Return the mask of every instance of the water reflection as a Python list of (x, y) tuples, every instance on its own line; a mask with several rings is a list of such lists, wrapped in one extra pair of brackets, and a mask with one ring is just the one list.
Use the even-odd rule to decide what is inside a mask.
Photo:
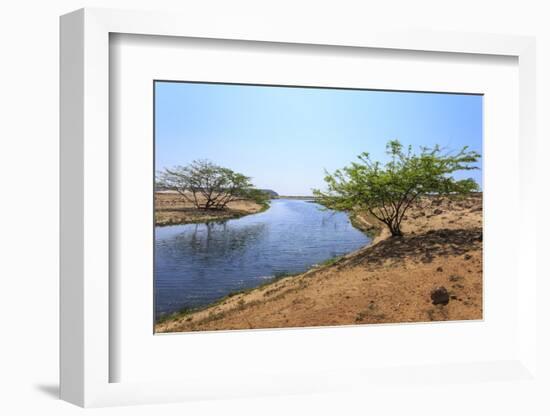
[(296, 200), (273, 200), (269, 210), (262, 213), (223, 222), (203, 224), (192, 224), (155, 228), (155, 307), (157, 315), (182, 309), (202, 306), (211, 303), (233, 291), (256, 286), (279, 273), (299, 273), (330, 258), (350, 252), (368, 243), (370, 238), (351, 226), (347, 214), (321, 209), (318, 204)]
[(267, 225), (262, 223), (246, 225), (241, 227), (236, 227), (228, 226), (228, 221), (222, 222), (212, 222), (204, 224), (190, 224), (187, 230), (178, 234), (172, 239), (160, 240), (157, 246), (165, 250), (167, 254), (177, 257), (184, 255), (191, 254), (195, 256), (202, 256), (213, 257), (226, 256), (233, 257), (254, 241), (262, 238), (261, 234), (267, 232)]

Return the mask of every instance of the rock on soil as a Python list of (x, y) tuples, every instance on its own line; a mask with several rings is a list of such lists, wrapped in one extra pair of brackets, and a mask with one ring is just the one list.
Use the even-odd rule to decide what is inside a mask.
[(432, 303), (435, 305), (441, 304), (446, 306), (449, 302), (449, 294), (446, 288), (441, 286), (433, 290), (432, 291), (430, 297), (431, 295)]

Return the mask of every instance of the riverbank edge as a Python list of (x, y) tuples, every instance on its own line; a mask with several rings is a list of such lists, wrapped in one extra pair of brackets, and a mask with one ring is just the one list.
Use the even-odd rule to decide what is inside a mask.
[(306, 272), (300, 272), (298, 273), (284, 273), (265, 280), (262, 284), (249, 288), (234, 291), (215, 301), (206, 305), (194, 308), (184, 308), (179, 311), (167, 314), (161, 316), (155, 321), (155, 325), (164, 323), (173, 319), (181, 319), (185, 317), (217, 306), (236, 296), (245, 295), (259, 289), (263, 289), (269, 286), (285, 279), (290, 278), (304, 274)]
[[(335, 265), (351, 257), (365, 248), (373, 245), (389, 237), (389, 233), (386, 233), (381, 223), (365, 214), (360, 216), (358, 212), (350, 212), (348, 217), (353, 227), (364, 233), (372, 239), (369, 243), (351, 252), (338, 256), (327, 259), (321, 263), (313, 265), (307, 270), (303, 272), (291, 273), (286, 273), (272, 277), (261, 284), (250, 288), (233, 291), (216, 301), (200, 307), (194, 308), (185, 308), (179, 311), (163, 315), (155, 320), (155, 325), (165, 323), (171, 320), (178, 320), (183, 319), (195, 313), (201, 312), (217, 306), (238, 295), (243, 295), (262, 289), (286, 279), (290, 279), (299, 276), (303, 276), (318, 272), (324, 269)], [(246, 214), (244, 215), (253, 215), (265, 211), (270, 207), (268, 203), (266, 208), (256, 213)], [(212, 223), (217, 221), (208, 221)]]
[[(385, 246), (391, 240), (389, 231), (376, 219), (372, 222), (364, 212), (349, 213), (355, 222), (355, 226), (363, 231), (375, 232), (377, 233), (371, 243), (340, 257), (326, 260), (323, 264), (314, 266), (305, 272), (268, 281), (260, 286), (249, 289), (240, 293), (231, 294), (230, 298), (224, 298), (214, 304), (207, 305), (199, 310), (191, 310), (184, 313), (168, 316), (160, 322), (155, 323), (155, 333), (189, 332), (198, 331), (214, 331), (222, 329), (228, 330), (233, 329), (248, 329), (290, 327), (296, 327), (311, 326), (306, 324), (298, 325), (286, 325), (233, 328), (221, 328), (201, 329), (197, 328), (185, 329), (176, 329), (179, 323), (195, 321), (197, 317), (203, 325), (224, 318), (228, 313), (241, 311), (249, 307), (253, 307), (264, 303), (264, 300), (255, 300), (246, 302), (244, 297), (251, 297), (256, 291), (264, 296), (276, 293), (289, 282), (298, 282), (298, 286), (289, 290), (293, 293), (302, 289), (300, 283), (318, 274), (326, 273), (334, 268), (338, 269), (360, 258), (364, 255), (365, 250), (374, 250), (378, 247)], [(427, 311), (428, 319), (397, 320), (386, 321), (390, 323), (407, 322), (423, 322), (443, 320), (460, 320), (483, 319), (482, 306), (478, 312), (478, 304), (473, 306), (474, 315), (457, 318), (448, 318), (446, 308), (440, 308), (441, 304), (433, 307), (428, 298), (426, 301), (431, 309)], [(429, 215), (409, 215), (415, 225), (420, 225), (416, 223), (417, 218), (429, 218), (435, 215), (441, 215), (440, 204), (437, 200), (419, 209), (435, 211)], [(419, 230), (410, 230), (410, 235), (414, 236), (420, 230), (422, 235), (435, 235), (436, 230), (443, 232), (449, 232), (448, 228), (439, 224), (437, 228), (429, 227), (425, 230), (423, 225)], [(473, 213), (475, 222), (475, 215), (482, 211), (482, 197), (480, 207), (475, 207), (476, 203), (467, 206), (459, 205), (460, 219), (465, 212)], [(451, 274), (448, 278), (452, 283), (459, 279), (463, 279), (461, 271), (466, 268), (461, 263), (459, 268), (455, 271), (456, 275)], [(482, 241), (483, 226), (470, 225), (465, 228), (455, 228), (459, 231), (479, 228), (480, 237), (476, 237), (476, 241)], [(468, 252), (463, 258), (460, 254), (449, 259), (459, 259), (463, 262), (471, 260), (473, 252)], [(458, 299), (458, 301), (453, 300), (453, 302), (462, 302), (461, 296), (456, 297), (452, 295), (455, 286), (465, 289), (463, 285), (453, 283), (451, 290), (451, 299)], [(439, 276), (444, 276), (442, 267), (437, 267), (434, 273)], [(470, 298), (466, 296), (464, 304), (472, 305)], [(228, 310), (217, 310), (227, 304), (231, 305)], [(426, 263), (424, 257), (419, 264), (432, 263), (430, 258)], [(474, 285), (474, 290), (481, 291), (480, 297), (482, 297), (482, 289), (477, 289)], [(337, 325), (347, 325), (351, 322), (345, 322)], [(482, 245), (477, 251), (481, 253), (483, 249)], [(430, 287), (424, 290), (429, 295)], [(285, 296), (276, 294), (275, 298)], [(447, 278), (442, 281), (437, 283), (445, 283)], [(447, 263), (441, 265), (446, 269)], [(362, 323), (365, 316), (361, 316)], [(477, 193), (470, 196), (476, 197)], [(481, 268), (478, 273), (483, 273)], [(383, 270), (383, 266), (377, 270)], [(378, 321), (369, 323), (381, 323)], [(384, 248), (378, 250), (383, 252)], [(467, 269), (467, 273), (472, 272)]]
[[(158, 222), (155, 215), (155, 226), (162, 227), (172, 226), (176, 225), (195, 224), (201, 224), (218, 223), (241, 218), (246, 216), (258, 214), (267, 211), (270, 207), (270, 201), (262, 203), (256, 203), (262, 207), (257, 211), (253, 212), (249, 212), (238, 210), (233, 210), (229, 209), (224, 211), (219, 211), (225, 215), (218, 218), (213, 218), (205, 221), (197, 219), (196, 220), (192, 219), (188, 220), (182, 218), (181, 221), (173, 221), (164, 223)], [(217, 214), (213, 210), (212, 214)]]

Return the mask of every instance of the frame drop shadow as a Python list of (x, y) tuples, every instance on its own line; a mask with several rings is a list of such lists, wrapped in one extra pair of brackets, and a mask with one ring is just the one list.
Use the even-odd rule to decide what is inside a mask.
[(37, 384), (36, 386), (35, 384), (35, 389), (47, 396), (54, 399), (60, 399), (60, 392), (59, 385), (57, 384)]

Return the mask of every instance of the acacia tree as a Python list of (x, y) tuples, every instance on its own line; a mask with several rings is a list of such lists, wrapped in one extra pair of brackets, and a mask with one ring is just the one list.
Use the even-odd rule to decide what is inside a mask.
[(219, 166), (207, 160), (196, 160), (186, 166), (177, 166), (171, 169), (165, 168), (159, 175), (157, 183), (161, 187), (177, 191), (185, 200), (194, 204), (197, 209), (212, 210), (220, 210), (225, 209), (228, 203), (240, 200), (250, 199), (261, 203), (267, 201), (267, 194), (253, 187), (250, 177), (235, 172), (230, 169)]
[(367, 152), (358, 156), (359, 161), (325, 176), (328, 191), (313, 190), (323, 205), (340, 210), (364, 209), (388, 227), (392, 236), (402, 236), (401, 223), (408, 208), (421, 196), (431, 194), (443, 195), (456, 194), (466, 194), (478, 189), (478, 185), (473, 179), (457, 180), (450, 175), (457, 171), (478, 169), (474, 164), (479, 160), (480, 155), (466, 147), (455, 153), (444, 153), (442, 148), (437, 145), (433, 148), (421, 147), (418, 154), (413, 153), (411, 145), (405, 151), (400, 141), (392, 140), (386, 146), (386, 152), (391, 159), (385, 164), (372, 160)]

